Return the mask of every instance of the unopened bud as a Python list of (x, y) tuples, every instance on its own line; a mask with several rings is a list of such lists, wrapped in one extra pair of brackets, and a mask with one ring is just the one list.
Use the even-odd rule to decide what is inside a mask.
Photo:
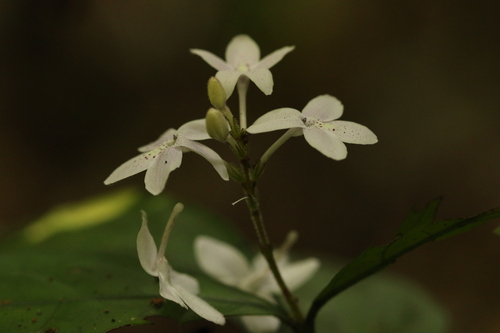
[(229, 134), (229, 125), (226, 119), (222, 113), (218, 109), (210, 108), (206, 115), (206, 128), (208, 133), (212, 138), (217, 140), (221, 142), (226, 142)]
[(226, 104), (226, 94), (224, 89), (222, 85), (218, 79), (214, 77), (211, 77), (208, 82), (208, 96), (211, 103), (215, 108), (219, 110), (223, 110), (225, 108)]

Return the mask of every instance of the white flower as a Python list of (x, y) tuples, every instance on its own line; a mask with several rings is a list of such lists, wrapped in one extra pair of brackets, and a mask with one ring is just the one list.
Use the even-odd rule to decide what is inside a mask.
[(298, 136), (303, 134), (307, 142), (313, 147), (328, 157), (337, 160), (341, 160), (347, 157), (347, 149), (344, 143), (361, 144), (373, 144), (378, 141), (376, 135), (365, 126), (353, 122), (336, 120), (343, 114), (343, 106), (339, 100), (332, 96), (328, 95), (321, 95), (311, 100), (305, 107), (302, 112), (291, 108), (283, 108), (274, 110), (269, 112), (257, 119), (253, 125), (247, 128), (247, 132), (254, 134), (284, 129), (296, 129), (295, 135)]
[(146, 212), (142, 212), (142, 225), (137, 238), (137, 246), (138, 254), (141, 265), (146, 272), (151, 275), (159, 278), (160, 294), (165, 299), (175, 302), (187, 309), (189, 308), (201, 317), (207, 320), (215, 323), (221, 325), (225, 324), (225, 319), (222, 314), (202, 299), (195, 295), (199, 293), (199, 286), (196, 279), (186, 274), (176, 272), (169, 264), (164, 254), (168, 237), (171, 229), (176, 217), (183, 209), (183, 204), (177, 203), (168, 222), (158, 252), (153, 238), (148, 228)]
[(221, 83), (225, 89), (227, 98), (230, 97), (238, 80), (241, 75), (245, 75), (256, 84), (259, 89), (267, 95), (271, 94), (273, 90), (273, 78), (269, 69), (276, 64), (288, 53), (294, 49), (294, 46), (287, 46), (275, 51), (262, 59), (260, 59), (260, 51), (259, 47), (253, 39), (246, 35), (237, 35), (231, 40), (226, 49), (226, 62), (208, 51), (197, 49), (190, 49), (191, 53), (198, 55), (214, 68), (218, 70), (216, 77)]
[[(260, 254), (256, 255), (251, 262), (233, 246), (207, 236), (198, 236), (195, 240), (195, 255), (199, 265), (206, 274), (223, 283), (254, 294), (271, 302), (275, 302), (273, 295), (279, 295), (281, 291), (272, 274), (264, 257)], [(293, 262), (289, 262), (288, 250), (297, 237), (296, 233), (292, 232), (288, 236), (283, 246), (275, 252), (275, 258), (279, 269), (285, 282), (290, 290), (294, 290), (310, 279), (319, 267), (319, 259), (311, 258)], [(243, 316), (242, 321), (251, 333), (260, 333), (275, 332), (278, 328), (280, 323), (278, 319), (272, 316)]]
[(138, 149), (144, 153), (129, 160), (116, 169), (103, 183), (108, 185), (146, 170), (145, 183), (146, 189), (155, 196), (163, 191), (170, 173), (181, 165), (183, 152), (192, 151), (202, 156), (209, 161), (224, 180), (228, 180), (229, 178), (225, 163), (219, 155), (211, 149), (193, 140), (204, 140), (210, 138), (206, 130), (205, 119), (199, 119), (187, 123), (183, 125), (177, 130), (171, 128), (164, 133), (155, 141)]

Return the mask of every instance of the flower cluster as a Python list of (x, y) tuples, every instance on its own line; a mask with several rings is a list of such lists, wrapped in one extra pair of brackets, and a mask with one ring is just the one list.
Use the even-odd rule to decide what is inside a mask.
[[(271, 111), (257, 119), (254, 124), (247, 128), (247, 133), (254, 134), (285, 129), (289, 129), (289, 136), (298, 136), (303, 135), (309, 144), (329, 158), (340, 160), (347, 156), (347, 149), (344, 143), (361, 144), (373, 144), (377, 142), (377, 136), (365, 126), (353, 122), (336, 120), (343, 114), (343, 107), (339, 100), (329, 95), (321, 95), (311, 100), (301, 112), (291, 108), (282, 108)], [(139, 148), (141, 154), (122, 164), (103, 182), (108, 185), (146, 170), (145, 184), (148, 191), (155, 196), (162, 192), (170, 173), (181, 166), (183, 152), (193, 151), (209, 161), (224, 180), (229, 178), (225, 163), (217, 153), (196, 141), (209, 139), (211, 133), (220, 133), (219, 127), (214, 130), (213, 121), (208, 122), (209, 130), (205, 119), (200, 119), (183, 124), (178, 130), (169, 129), (154, 142)], [(274, 83), (270, 68), (277, 64), (285, 55), (293, 50), (293, 46), (284, 47), (261, 59), (259, 46), (248, 35), (238, 35), (231, 40), (226, 50), (226, 61), (205, 50), (191, 49), (192, 53), (198, 55), (214, 68), (218, 70), (216, 77), (224, 89), (226, 99), (231, 95), (240, 78), (245, 77), (254, 82), (261, 91), (268, 95), (272, 93)], [(214, 113), (210, 113), (210, 119), (215, 118)], [(217, 134), (213, 134), (214, 137), (221, 141)]]
[[(302, 111), (291, 108), (282, 108), (270, 111), (259, 118), (250, 126), (246, 126), (246, 95), (250, 80), (266, 95), (272, 94), (274, 82), (270, 69), (295, 47), (287, 46), (277, 50), (261, 59), (259, 46), (248, 35), (238, 35), (231, 40), (227, 47), (224, 60), (206, 50), (190, 49), (191, 53), (199, 56), (218, 71), (208, 84), (209, 99), (213, 107), (208, 110), (206, 118), (188, 122), (177, 129), (170, 128), (155, 141), (138, 149), (142, 153), (119, 166), (103, 183), (111, 184), (146, 170), (145, 189), (154, 195), (160, 194), (164, 189), (170, 173), (181, 166), (183, 152), (194, 152), (203, 157), (211, 164), (223, 180), (231, 179), (240, 182), (247, 194), (246, 199), (255, 225), (263, 222), (254, 220), (254, 216), (260, 216), (256, 202), (255, 183), (268, 159), (290, 137), (303, 136), (310, 145), (331, 159), (342, 160), (348, 155), (345, 143), (356, 144), (373, 144), (377, 142), (375, 134), (365, 126), (353, 122), (338, 120), (342, 115), (343, 107), (339, 100), (329, 95), (321, 95), (311, 100)], [(259, 254), (250, 263), (236, 248), (206, 236), (199, 236), (195, 242), (195, 254), (201, 268), (208, 275), (226, 284), (254, 294), (271, 302), (275, 302), (275, 296), (298, 287), (309, 279), (319, 267), (319, 261), (314, 257), (291, 263), (288, 253), (297, 233), (290, 233), (282, 247), (274, 252), (260, 230), (263, 226), (256, 227), (263, 252), (267, 248), (267, 255)], [(221, 325), (226, 322), (222, 314), (198, 296), (199, 288), (197, 280), (188, 275), (176, 272), (169, 264), (164, 254), (167, 240), (176, 216), (182, 211), (182, 204), (177, 204), (168, 223), (158, 250), (148, 227), (145, 212), (137, 241), (137, 248), (140, 262), (146, 273), (159, 278), (161, 296), (195, 312), (202, 318)], [(249, 135), (279, 130), (288, 130), (263, 155), (257, 163), (251, 165), (247, 144)], [(249, 331), (257, 333), (275, 332), (279, 326), (278, 319), (268, 316), (242, 317), (244, 324)], [(225, 161), (213, 150), (198, 142), (212, 138), (228, 144), (241, 163), (239, 168)], [(239, 123), (233, 115), (226, 102), (236, 88), (239, 99)], [(287, 301), (292, 311), (300, 311), (295, 301), (290, 297)], [(280, 276), (283, 283), (277, 284), (276, 279)]]

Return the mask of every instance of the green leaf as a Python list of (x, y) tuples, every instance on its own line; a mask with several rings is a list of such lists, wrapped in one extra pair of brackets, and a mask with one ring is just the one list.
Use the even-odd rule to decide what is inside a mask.
[[(44, 332), (53, 328), (60, 332), (103, 332), (119, 326), (145, 324), (144, 318), (150, 316), (165, 316), (184, 322), (200, 319), (191, 311), (187, 311), (176, 304), (159, 298), (158, 281), (144, 272), (138, 261), (135, 245), (136, 237), (141, 225), (140, 209), (148, 213), (150, 229), (154, 237), (160, 238), (175, 201), (164, 197), (142, 197), (135, 192), (125, 191), (94, 199), (81, 203), (59, 207), (28, 227), (19, 235), (3, 242), (1, 246), (0, 268), (0, 326), (4, 332)], [(250, 314), (271, 314), (283, 317), (285, 313), (280, 308), (252, 295), (216, 282), (201, 274), (195, 261), (192, 247), (194, 238), (199, 234), (206, 234), (245, 249), (245, 243), (237, 233), (225, 223), (207, 213), (187, 206), (178, 219), (167, 248), (167, 257), (175, 269), (195, 276), (200, 283), (201, 296), (226, 316), (234, 316)]]
[(307, 325), (312, 328), (314, 325), (315, 318), (320, 309), (332, 298), (353, 285), (388, 266), (401, 256), (429, 242), (446, 238), (469, 230), (481, 224), (496, 218), (500, 217), (500, 209), (493, 210), (483, 213), (471, 218), (449, 220), (445, 220), (434, 222), (435, 216), (440, 200), (435, 200), (428, 205), (422, 212), (412, 211), (399, 230), (396, 239), (387, 245), (369, 248), (362, 253), (337, 273), (334, 277), (315, 299), (311, 307), (307, 316)]
[(427, 207), (421, 212), (415, 209), (412, 209), (396, 233), (398, 236), (407, 234), (407, 233), (422, 227), (427, 226), (433, 223), (438, 209), (441, 201), (441, 199), (436, 199), (429, 203)]

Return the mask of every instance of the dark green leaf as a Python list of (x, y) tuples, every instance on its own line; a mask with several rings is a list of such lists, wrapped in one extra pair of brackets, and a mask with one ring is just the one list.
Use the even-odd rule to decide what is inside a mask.
[(398, 258), (424, 244), (433, 241), (446, 238), (469, 230), (474, 227), (491, 220), (500, 217), (500, 209), (493, 210), (483, 213), (471, 218), (449, 220), (445, 220), (434, 222), (435, 214), (440, 200), (435, 200), (428, 205), (422, 212), (412, 211), (398, 232), (397, 238), (388, 245), (369, 248), (362, 253), (338, 272), (325, 288), (321, 291), (314, 301), (308, 313), (307, 322), (311, 328), (314, 324), (314, 320), (318, 312), (324, 304), (344, 290), (375, 273), (392, 263)]
[[(135, 247), (135, 240), (141, 224), (140, 208), (148, 213), (151, 232), (158, 242), (175, 201), (162, 197), (149, 197), (145, 199), (134, 193), (121, 192), (82, 203), (58, 208), (26, 229), (21, 235), (2, 243), (0, 262), (0, 326), (3, 332), (44, 332), (52, 328), (60, 332), (104, 332), (118, 326), (143, 324), (146, 316), (166, 316), (184, 322), (199, 319), (193, 312), (185, 310), (176, 304), (159, 298), (158, 281), (144, 272), (139, 263)], [(225, 223), (206, 213), (187, 206), (179, 218), (167, 247), (167, 257), (175, 269), (195, 276), (200, 282), (201, 296), (227, 316), (250, 314), (271, 314), (283, 316), (282, 310), (275, 306), (254, 296), (211, 280), (200, 273), (195, 261), (192, 247), (194, 238), (199, 234), (206, 234), (245, 249), (245, 243), (237, 233)]]

